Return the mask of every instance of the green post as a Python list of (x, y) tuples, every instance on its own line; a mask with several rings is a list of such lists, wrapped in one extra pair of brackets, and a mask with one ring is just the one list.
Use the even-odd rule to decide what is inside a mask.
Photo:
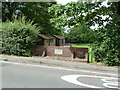
[(89, 60), (90, 64), (91, 62), (95, 62), (94, 56), (92, 54), (92, 48), (89, 47), (88, 50), (89, 56)]

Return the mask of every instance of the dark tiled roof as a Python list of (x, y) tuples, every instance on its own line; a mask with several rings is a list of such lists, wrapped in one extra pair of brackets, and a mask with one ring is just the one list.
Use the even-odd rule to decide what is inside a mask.
[(56, 38), (61, 39), (65, 39), (65, 37), (58, 36), (56, 35), (52, 35)]
[(52, 35), (40, 34), (39, 35), (40, 37), (46, 39), (55, 39)]

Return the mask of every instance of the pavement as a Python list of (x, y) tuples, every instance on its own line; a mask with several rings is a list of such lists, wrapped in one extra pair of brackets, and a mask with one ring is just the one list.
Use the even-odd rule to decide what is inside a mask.
[(117, 90), (118, 86), (118, 75), (114, 73), (108, 73), (101, 71), (98, 72), (94, 71), (87, 71), (82, 69), (76, 70), (77, 69), (72, 69), (56, 67), (51, 66), (30, 64), (22, 63), (9, 62), (1, 61), (0, 64), (1, 65), (0, 68), (2, 67), (2, 88), (8, 88), (8, 89), (9, 90), (9, 88), (71, 88), (92, 88), (87, 90), (93, 90), (93, 88), (95, 88), (94, 90), (100, 90), (100, 88), (103, 90)]
[(58, 60), (48, 59), (33, 57), (28, 57), (16, 56), (4, 55), (0, 55), (1, 59), (1, 60), (5, 60), (6, 59), (11, 62), (27, 63), (32, 64), (42, 64), (54, 66), (64, 67), (71, 68), (82, 69), (93, 70), (106, 71), (118, 73), (118, 70), (120, 70), (116, 67), (111, 67), (103, 66), (93, 65), (89, 63), (76, 62), (68, 61)]
[(95, 88), (95, 90), (101, 90), (96, 88), (100, 88), (104, 90), (118, 90), (120, 84), (118, 84), (118, 79), (120, 76), (118, 73), (118, 68), (110, 67), (108, 67), (92, 65), (88, 63), (77, 62), (73, 62), (57, 60), (47, 59), (31, 57), (27, 57), (4, 55), (0, 55), (1, 59), (0, 64), (0, 69), (2, 74), (0, 74), (0, 77), (2, 77), (0, 81), (0, 88), (83, 88), (88, 88), (88, 90)]

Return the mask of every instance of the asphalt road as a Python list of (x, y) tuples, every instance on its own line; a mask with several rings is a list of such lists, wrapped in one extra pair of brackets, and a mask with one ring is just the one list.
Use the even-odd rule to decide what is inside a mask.
[(2, 68), (2, 76), (2, 88), (118, 88), (118, 77), (117, 73), (106, 72), (98, 71), (99, 72), (93, 71), (88, 71), (80, 69), (79, 70), (63, 68), (59, 67), (55, 67), (40, 65), (21, 64), (15, 63), (4, 62), (0, 62), (0, 69)]

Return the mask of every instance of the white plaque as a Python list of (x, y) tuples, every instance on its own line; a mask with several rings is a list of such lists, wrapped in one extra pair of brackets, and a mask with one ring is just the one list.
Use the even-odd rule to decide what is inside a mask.
[(54, 53), (57, 54), (63, 54), (63, 50), (59, 49), (55, 49)]

